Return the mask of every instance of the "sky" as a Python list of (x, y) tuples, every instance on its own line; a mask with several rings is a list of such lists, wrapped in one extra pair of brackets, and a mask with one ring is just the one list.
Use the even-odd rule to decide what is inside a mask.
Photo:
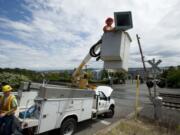
[[(136, 33), (141, 37), (140, 41), (141, 41), (143, 51), (145, 56), (145, 61), (154, 58), (162, 60), (161, 66), (173, 66), (180, 65), (180, 9), (179, 11), (180, 3), (178, 0), (104, 0), (0, 0), (0, 67), (3, 68), (7, 67), (12, 68), (23, 68), (39, 70), (50, 69), (72, 69), (78, 66), (82, 60), (87, 54), (91, 46), (100, 38), (103, 33), (102, 29), (105, 24), (103, 23), (107, 17), (113, 17), (114, 12), (131, 11), (133, 20), (133, 29), (127, 30), (132, 39), (130, 50), (129, 67), (142, 67), (142, 63), (136, 38)], [(103, 62), (101, 61), (96, 62), (94, 58), (88, 63), (88, 67), (93, 68), (103, 68)]]

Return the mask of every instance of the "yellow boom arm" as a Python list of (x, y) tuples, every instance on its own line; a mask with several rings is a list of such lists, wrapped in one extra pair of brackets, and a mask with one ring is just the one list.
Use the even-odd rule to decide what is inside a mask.
[[(79, 83), (81, 75), (81, 71), (83, 68), (89, 61), (92, 57), (90, 54), (91, 53), (88, 53), (83, 60), (76, 70), (73, 72), (72, 77), (72, 81), (73, 85), (78, 86), (79, 86)], [(100, 44), (98, 44), (95, 48), (94, 50), (95, 52), (100, 48)]]

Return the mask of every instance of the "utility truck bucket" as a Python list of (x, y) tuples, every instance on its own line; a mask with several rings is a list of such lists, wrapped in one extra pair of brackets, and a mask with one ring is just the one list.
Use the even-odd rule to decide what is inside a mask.
[(108, 32), (104, 33), (102, 38), (101, 53), (101, 58), (104, 62), (104, 68), (107, 69), (111, 69), (118, 70), (122, 69), (126, 71), (128, 70), (128, 65), (129, 51), (130, 47), (131, 39), (128, 33), (126, 32), (120, 31), (116, 31), (118, 32)]

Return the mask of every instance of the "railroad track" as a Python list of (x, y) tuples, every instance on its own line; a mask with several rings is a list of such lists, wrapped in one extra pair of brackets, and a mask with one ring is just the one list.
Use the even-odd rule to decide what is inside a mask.
[(176, 110), (180, 110), (180, 94), (176, 94), (164, 93), (159, 93), (159, 96), (163, 98), (162, 103), (163, 106), (170, 109)]

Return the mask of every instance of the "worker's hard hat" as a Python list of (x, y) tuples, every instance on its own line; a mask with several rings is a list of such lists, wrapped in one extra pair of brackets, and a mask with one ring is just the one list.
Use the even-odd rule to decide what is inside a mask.
[(2, 91), (4, 92), (8, 92), (12, 90), (12, 87), (10, 85), (6, 85), (2, 87)]
[(105, 20), (105, 23), (109, 22), (113, 22), (113, 18), (109, 17)]

